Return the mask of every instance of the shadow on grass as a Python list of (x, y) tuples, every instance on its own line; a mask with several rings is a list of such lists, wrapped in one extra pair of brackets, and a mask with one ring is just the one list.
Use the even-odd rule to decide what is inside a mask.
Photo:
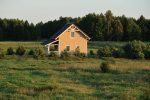
[(47, 86), (45, 87), (38, 87), (33, 89), (34, 91), (40, 93), (38, 92), (48, 91), (52, 91), (57, 88), (54, 86)]
[(89, 68), (90, 69), (78, 68), (69, 67), (67, 68), (54, 68), (53, 70), (61, 72), (70, 72), (75, 73), (82, 72), (95, 73), (100, 73), (100, 70), (99, 70), (95, 68), (96, 69), (92, 68), (91, 69)]
[(36, 70), (40, 70), (40, 68), (8, 68), (10, 69), (20, 71), (29, 71)]
[(44, 71), (48, 68), (44, 69), (38, 68), (11, 68), (9, 69), (20, 71), (26, 71), (31, 72), (32, 75), (39, 76), (39, 77), (42, 76), (49, 76), (47, 75), (49, 74)]
[[(84, 84), (88, 86), (97, 88), (107, 86), (117, 86), (117, 87), (119, 86), (124, 88), (126, 87), (130, 87), (134, 88), (135, 87), (139, 84), (143, 85), (141, 84), (146, 83), (150, 83), (150, 73), (149, 73), (150, 71), (144, 70), (140, 71), (140, 73), (135, 71), (136, 72), (132, 73), (121, 72), (117, 70), (112, 70), (108, 73), (102, 73), (100, 70), (96, 69), (89, 69), (75, 68), (69, 67), (71, 68), (63, 69), (56, 69), (54, 70), (58, 71), (62, 73), (62, 76), (75, 82), (76, 81), (77, 81), (81, 84)], [(63, 74), (63, 72), (68, 72), (68, 74)], [(88, 73), (85, 73), (86, 72)], [(140, 82), (142, 83), (139, 83)]]

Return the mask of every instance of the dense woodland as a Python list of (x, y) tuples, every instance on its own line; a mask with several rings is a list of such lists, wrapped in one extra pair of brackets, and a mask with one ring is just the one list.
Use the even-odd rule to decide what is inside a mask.
[(124, 41), (135, 40), (149, 41), (150, 39), (150, 19), (146, 19), (142, 14), (138, 19), (133, 18), (129, 18), (124, 15), (120, 16), (114, 16), (112, 12), (109, 10), (104, 14), (99, 14), (91, 13), (83, 17), (74, 18), (68, 17), (61, 17), (57, 20), (49, 21), (45, 23), (41, 22), (40, 22), (35, 25), (32, 23), (27, 22), (29, 21), (25, 21), (17, 19), (1, 19), (0, 17), (0, 40), (3, 41), (11, 40), (18, 41), (36, 40), (47, 39), (51, 37), (51, 36), (67, 23), (73, 23), (79, 27), (81, 29), (88, 35), (90, 36), (93, 41)]

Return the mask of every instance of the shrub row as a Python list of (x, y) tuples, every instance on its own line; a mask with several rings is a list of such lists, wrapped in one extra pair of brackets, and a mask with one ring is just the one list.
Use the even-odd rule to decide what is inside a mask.
[[(44, 50), (41, 48), (30, 49), (27, 53), (27, 50), (24, 48), (26, 47), (20, 46), (15, 50), (11, 47), (8, 48), (6, 54), (7, 55), (17, 55), (22, 56), (26, 54), (30, 56), (34, 56), (32, 57), (37, 58), (45, 56)], [(82, 58), (87, 56), (83, 53), (80, 53), (80, 50), (76, 50), (75, 52), (69, 52), (65, 51), (61, 52), (61, 55), (59, 56), (56, 52), (52, 52), (47, 56), (51, 58), (56, 58), (60, 57), (63, 58), (64, 59), (72, 57), (72, 56), (77, 57), (78, 57)], [(0, 48), (0, 59), (4, 57), (5, 55), (4, 50)]]
[[(22, 56), (26, 54), (31, 55), (35, 58), (38, 58), (44, 56), (44, 52), (41, 48), (37, 48), (29, 50), (29, 52), (26, 51), (25, 47), (21, 46), (19, 46), (16, 50), (16, 51), (11, 47), (8, 48), (6, 54), (7, 55), (17, 55)], [(0, 48), (0, 59), (4, 58), (5, 54), (3, 49)]]
[(150, 44), (146, 44), (143, 42), (142, 41), (138, 41), (134, 40), (135, 41), (128, 42), (125, 46), (121, 47), (115, 47), (105, 46), (98, 49), (97, 54), (93, 54), (95, 53), (92, 51), (90, 51), (90, 56), (95, 55), (95, 57), (100, 57), (98, 58), (107, 57), (124, 58), (137, 59), (150, 59)]
[[(96, 54), (91, 50), (89, 53), (89, 57), (100, 57), (98, 58), (107, 57), (111, 57), (122, 58), (139, 59), (150, 59), (150, 44), (145, 44), (144, 42), (133, 40), (135, 41), (128, 42), (125, 46), (121, 47), (112, 47), (108, 46), (102, 47), (98, 49), (97, 54)], [(13, 48), (9, 47), (6, 54), (8, 55), (12, 55), (14, 54), (19, 55), (21, 56), (25, 54), (25, 53), (34, 57), (35, 58), (43, 57), (45, 54), (44, 55), (44, 50), (40, 48), (30, 49), (28, 53), (27, 53), (25, 48), (23, 46), (19, 46), (14, 52)], [(73, 56), (74, 57), (78, 57), (83, 58), (87, 56), (83, 53), (81, 53), (79, 49), (74, 52), (69, 52), (65, 51), (61, 52), (61, 54), (59, 57), (57, 53), (53, 52), (52, 51), (49, 55), (49, 57), (56, 58), (60, 57), (64, 59), (67, 58), (69, 58)], [(0, 50), (0, 59), (4, 57), (5, 55), (4, 51), (1, 48)]]

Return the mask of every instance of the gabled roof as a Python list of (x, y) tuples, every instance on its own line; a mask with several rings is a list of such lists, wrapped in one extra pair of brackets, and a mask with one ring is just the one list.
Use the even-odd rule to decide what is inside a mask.
[(68, 27), (72, 24), (65, 24), (63, 27), (52, 36), (51, 39), (55, 39), (56, 38), (68, 28), (70, 28)]
[(73, 25), (77, 28), (78, 28), (79, 31), (86, 37), (87, 37), (88, 40), (90, 40), (90, 37), (88, 36), (80, 29), (75, 25), (73, 24), (67, 24), (63, 27), (51, 37), (51, 40), (54, 40), (60, 36), (58, 35), (60, 35), (72, 25)]

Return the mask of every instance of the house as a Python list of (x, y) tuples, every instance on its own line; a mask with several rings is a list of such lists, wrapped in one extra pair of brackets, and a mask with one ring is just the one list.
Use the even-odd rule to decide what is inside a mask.
[(87, 43), (90, 39), (90, 37), (88, 36), (80, 29), (75, 25), (73, 24), (67, 24), (56, 33), (52, 36), (49, 43), (45, 45), (46, 49), (46, 53), (49, 54), (51, 53), (49, 52), (57, 52), (60, 56), (61, 52), (63, 52), (65, 50), (69, 52), (73, 52), (77, 50), (75, 49), (79, 49), (81, 53), (85, 53), (87, 56)]

